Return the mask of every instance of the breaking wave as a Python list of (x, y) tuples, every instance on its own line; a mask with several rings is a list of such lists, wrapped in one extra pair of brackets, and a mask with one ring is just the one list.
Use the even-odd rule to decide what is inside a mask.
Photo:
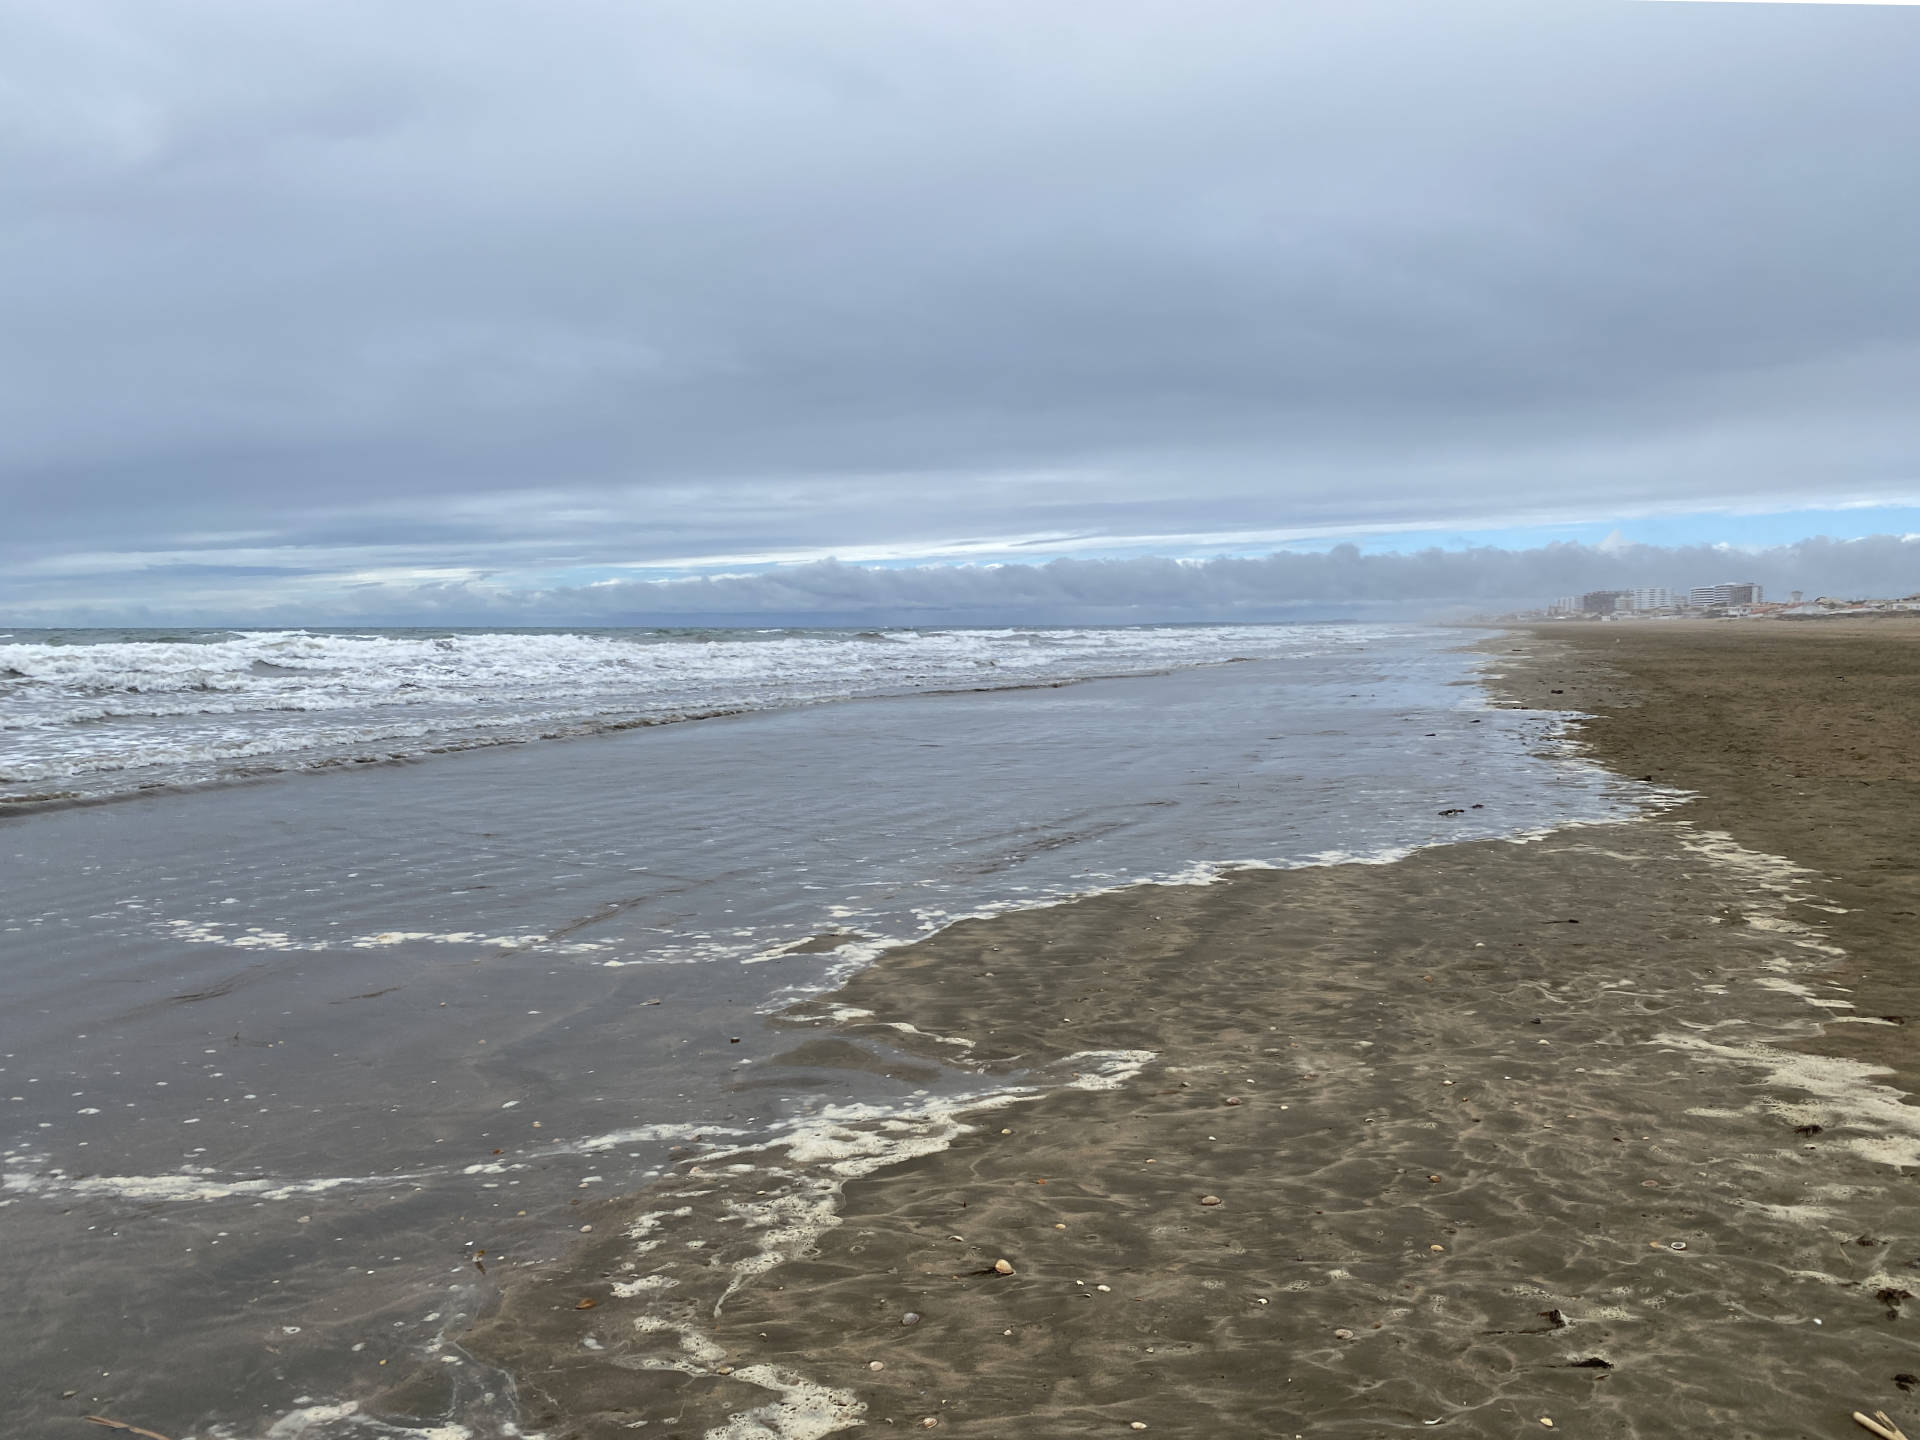
[(220, 780), (285, 769), (345, 764), (828, 701), (962, 689), (1009, 688), (1353, 648), (1378, 633), (1375, 627), (1210, 626), (972, 630), (198, 631), (16, 631), (0, 641), (0, 801), (50, 801)]

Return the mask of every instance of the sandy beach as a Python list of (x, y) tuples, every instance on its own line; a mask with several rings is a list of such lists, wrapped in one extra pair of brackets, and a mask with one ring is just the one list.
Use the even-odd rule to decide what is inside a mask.
[[(1142, 887), (956, 926), (880, 961), (784, 1019), (808, 1063), (864, 1065), (882, 1048), (1033, 1083), (987, 1109), (939, 1102), (881, 1125), (850, 1109), (777, 1149), (743, 1153), (690, 1143), (675, 1174), (638, 1196), (580, 1207), (581, 1248), (513, 1284), (466, 1348), (516, 1376), (526, 1425), (550, 1436), (829, 1436), (851, 1429), (940, 1428), (971, 1436), (1508, 1434), (1842, 1436), (1856, 1407), (1916, 1420), (1912, 1290), (1920, 1279), (1920, 1111), (1908, 1104), (1903, 937), (1911, 935), (1916, 628), (1597, 626), (1493, 638), (1490, 683), (1501, 699), (1587, 712), (1581, 741), (1594, 760), (1699, 796), (1633, 821), (1421, 850), (1397, 862), (1242, 872), (1210, 885)], [(386, 1397), (389, 1413), (432, 1414), (444, 1397), (444, 1375), (420, 1374)]]

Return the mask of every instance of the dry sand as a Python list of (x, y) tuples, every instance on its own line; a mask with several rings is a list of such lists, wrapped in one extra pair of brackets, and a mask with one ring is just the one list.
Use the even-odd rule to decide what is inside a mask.
[[(1920, 1318), (1920, 1112), (1860, 1058), (1901, 1055), (1911, 942), (1916, 648), (1906, 637), (1609, 627), (1492, 642), (1512, 694), (1588, 709), (1596, 754), (1707, 798), (1642, 821), (1426, 851), (1394, 864), (1243, 873), (1209, 886), (1138, 889), (958, 926), (881, 961), (792, 1015), (796, 1045), (886, 1046), (1035, 1085), (999, 1108), (822, 1126), (788, 1149), (703, 1157), (642, 1195), (581, 1209), (592, 1230), (565, 1262), (516, 1282), (467, 1348), (517, 1375), (527, 1428), (558, 1437), (800, 1437), (934, 1427), (969, 1436), (1373, 1436), (1434, 1430), (1461, 1436), (1845, 1436), (1853, 1407), (1884, 1408), (1920, 1433), (1920, 1357), (1909, 1335)], [(388, 1410), (431, 1412), (441, 1387), (425, 1376), (388, 1396)]]

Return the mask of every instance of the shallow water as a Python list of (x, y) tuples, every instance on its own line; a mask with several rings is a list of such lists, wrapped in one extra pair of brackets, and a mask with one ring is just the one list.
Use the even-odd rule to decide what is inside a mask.
[[(0, 1365), (22, 1424), (88, 1409), (180, 1434), (262, 1435), (284, 1413), (362, 1394), (399, 1366), (438, 1352), (462, 1378), (457, 1417), (484, 1434), (512, 1425), (510, 1382), (466, 1364), (449, 1340), (512, 1267), (555, 1255), (575, 1233), (574, 1202), (640, 1184), (680, 1152), (750, 1140), (828, 1103), (907, 1104), (985, 1083), (871, 1050), (861, 1068), (813, 1063), (758, 1017), (876, 950), (971, 915), (1151, 878), (1199, 879), (1227, 862), (1298, 864), (1617, 815), (1630, 803), (1600, 772), (1547, 757), (1557, 719), (1481, 708), (1455, 634), (1383, 631), (1324, 654), (1071, 686), (862, 700), (20, 816), (0, 825), (0, 1080), (9, 1289), (30, 1299), (0, 1319)], [(361, 1433), (346, 1418), (305, 1433)]]

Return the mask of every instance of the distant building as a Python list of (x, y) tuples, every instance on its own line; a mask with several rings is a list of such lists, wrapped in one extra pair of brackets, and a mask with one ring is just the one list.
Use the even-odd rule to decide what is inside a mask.
[(1631, 601), (1630, 608), (1636, 611), (1649, 611), (1671, 608), (1674, 603), (1672, 591), (1667, 587), (1636, 587), (1630, 594)]
[(1570, 596), (1556, 598), (1549, 604), (1547, 614), (1552, 615), (1562, 615), (1576, 613), (1579, 609), (1578, 597)]
[(1632, 592), (1623, 590), (1601, 590), (1585, 593), (1579, 597), (1578, 609), (1584, 614), (1611, 614), (1620, 609), (1630, 609)]
[(1761, 603), (1763, 598), (1761, 585), (1749, 582), (1729, 582), (1714, 585), (1693, 587), (1689, 593), (1689, 604), (1696, 608), (1730, 608)]

